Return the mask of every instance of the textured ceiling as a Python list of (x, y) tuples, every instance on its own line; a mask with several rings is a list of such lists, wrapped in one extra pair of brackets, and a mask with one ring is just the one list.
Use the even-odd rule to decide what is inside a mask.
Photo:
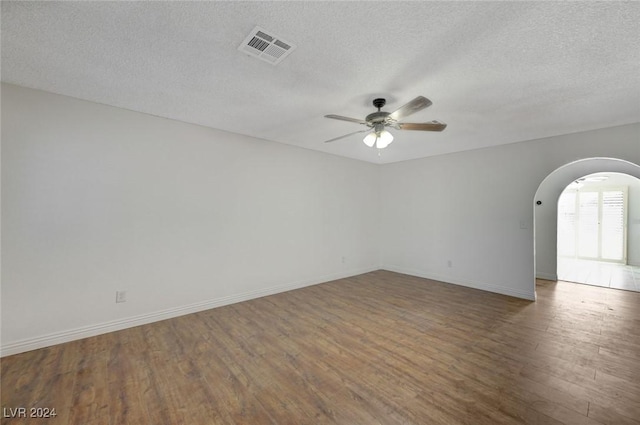
[[(256, 137), (377, 163), (385, 163), (515, 142), (640, 121), (640, 3), (629, 2), (118, 2), (2, 2), (2, 81)], [(404, 121), (424, 122), (436, 119), (449, 124), (443, 133), (395, 131), (395, 142), (382, 151), (364, 146), (361, 133), (326, 145), (323, 141), (363, 128), (357, 124), (326, 119), (323, 115), (334, 114), (362, 118), (374, 110), (370, 103), (375, 96), (388, 98), (386, 110), (391, 111), (421, 94), (432, 100), (433, 105)], [(238, 47), (256, 24), (297, 45), (296, 50), (276, 67), (237, 51)]]

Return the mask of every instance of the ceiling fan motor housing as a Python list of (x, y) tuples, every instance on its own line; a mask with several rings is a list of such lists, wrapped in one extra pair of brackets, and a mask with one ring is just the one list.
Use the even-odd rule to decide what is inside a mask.
[(373, 127), (379, 123), (385, 123), (390, 113), (381, 111), (380, 110), (386, 103), (386, 99), (382, 98), (376, 98), (372, 102), (374, 106), (379, 110), (368, 115), (367, 115), (365, 119), (370, 126)]
[(368, 123), (373, 124), (385, 122), (390, 113), (388, 112), (379, 111), (369, 114), (365, 119)]

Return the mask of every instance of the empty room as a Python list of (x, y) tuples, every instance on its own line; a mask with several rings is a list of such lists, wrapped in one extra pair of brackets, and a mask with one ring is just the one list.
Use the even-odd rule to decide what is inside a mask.
[(359, 2), (275, 1), (132, 2), (1, 1), (1, 208), (0, 363), (2, 424), (125, 425), (219, 424), (608, 425), (640, 424), (640, 31), (640, 2)]

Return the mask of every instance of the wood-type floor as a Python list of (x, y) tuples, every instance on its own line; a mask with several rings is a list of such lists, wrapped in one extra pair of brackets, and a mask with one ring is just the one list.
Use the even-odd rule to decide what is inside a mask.
[(561, 282), (537, 281), (537, 303), (385, 271), (377, 271), (117, 332), (3, 358), (1, 362), (3, 416), (19, 407), (56, 408), (57, 416), (52, 419), (2, 418), (2, 424), (152, 425), (171, 424), (199, 425), (210, 424), (351, 424), (491, 424), (640, 424), (640, 293)]

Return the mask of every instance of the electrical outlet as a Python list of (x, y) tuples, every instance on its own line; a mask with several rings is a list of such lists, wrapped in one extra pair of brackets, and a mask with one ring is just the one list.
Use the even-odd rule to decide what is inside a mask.
[(126, 302), (126, 291), (116, 291), (116, 303), (122, 303)]
[(447, 261), (447, 265), (450, 269), (452, 266), (452, 261), (450, 260)]
[(342, 256), (341, 261), (342, 263), (346, 263), (346, 257), (344, 256)]

